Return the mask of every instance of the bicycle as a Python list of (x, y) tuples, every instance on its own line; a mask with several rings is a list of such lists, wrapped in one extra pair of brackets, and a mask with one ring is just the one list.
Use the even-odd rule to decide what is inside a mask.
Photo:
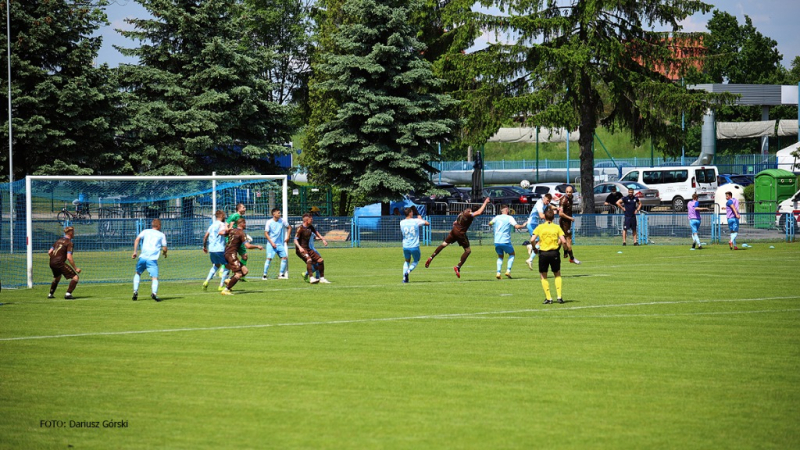
[(91, 213), (89, 211), (88, 206), (82, 205), (76, 205), (76, 212), (69, 211), (66, 202), (64, 206), (57, 214), (57, 220), (65, 226), (69, 223), (76, 222), (82, 222), (80, 221), (90, 222), (92, 219)]

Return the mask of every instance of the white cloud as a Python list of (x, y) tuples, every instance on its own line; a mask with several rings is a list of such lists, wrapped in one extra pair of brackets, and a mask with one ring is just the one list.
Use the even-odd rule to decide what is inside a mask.
[(700, 17), (691, 16), (678, 23), (683, 27), (683, 31), (688, 32), (706, 32), (708, 20), (704, 18)]
[(123, 19), (118, 19), (111, 22), (111, 28), (115, 30), (117, 29), (125, 31), (130, 31), (134, 30), (134, 25), (131, 24), (125, 21), (125, 19), (132, 18), (134, 17), (127, 17)]

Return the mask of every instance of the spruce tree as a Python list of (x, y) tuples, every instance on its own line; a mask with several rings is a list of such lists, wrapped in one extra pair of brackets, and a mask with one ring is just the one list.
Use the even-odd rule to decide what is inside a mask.
[(140, 47), (119, 50), (125, 55), (139, 57), (139, 65), (120, 65), (120, 80), (127, 93), (125, 106), (131, 111), (131, 117), (124, 129), (124, 141), (136, 173), (167, 174), (270, 172), (275, 170), (270, 163), (268, 156), (285, 151), (283, 144), (290, 140), (292, 128), (289, 118), (289, 107), (270, 101), (273, 85), (266, 74), (274, 59), (274, 54), (267, 48), (250, 45), (242, 15), (242, 4), (234, 0), (199, 1), (193, 0), (137, 0), (152, 13), (153, 19), (127, 19), (136, 29), (120, 32), (125, 36), (140, 41)]
[[(113, 121), (116, 116), (116, 92), (111, 71), (106, 65), (95, 67), (95, 59), (103, 39), (94, 33), (106, 22), (103, 0), (92, 3), (62, 0), (45, 1), (14, 1), (10, 3), (11, 78), (13, 151), (15, 179), (32, 174), (85, 174), (113, 172), (120, 159), (114, 147)], [(1, 177), (8, 177), (8, 117), (6, 113), (3, 118), (0, 157), (5, 162)], [(5, 73), (7, 65), (6, 37), (4, 32), (0, 47), (0, 65)], [(8, 79), (3, 75), (0, 96), (4, 105), (8, 104)], [(6, 22), (6, 9), (4, 5), (0, 10), (4, 29)]]
[[(713, 98), (729, 102), (730, 96), (688, 91), (670, 79), (679, 78), (701, 55), (694, 54), (684, 60), (676, 49), (690, 50), (698, 39), (698, 35), (657, 33), (651, 29), (658, 24), (680, 33), (679, 22), (697, 12), (709, 12), (710, 5), (692, 0), (573, 0), (565, 2), (546, 0), (509, 0), (498, 5), (505, 14), (473, 13), (464, 15), (464, 21), (510, 41), (495, 43), (480, 51), (452, 59), (452, 71), (459, 75), (465, 100), (476, 105), (488, 99), (488, 103), (474, 115), (474, 123), (485, 132), (499, 120), (514, 118), (529, 126), (563, 127), (580, 130), (581, 188), (584, 211), (594, 211), (593, 141), (595, 129), (601, 124), (613, 130), (622, 128), (629, 131), (637, 144), (649, 136), (660, 149), (679, 149), (683, 139), (680, 117), (684, 112), (688, 120), (699, 118)], [(480, 2), (489, 7), (493, 2)]]
[(318, 81), (312, 85), (312, 95), (318, 95), (325, 110), (334, 116), (315, 126), (314, 133), (318, 138), (313, 156), (312, 170), (317, 181), (329, 182), (353, 195), (360, 195), (369, 201), (390, 202), (413, 190), (424, 191), (431, 187), (429, 162), (437, 159), (437, 144), (450, 138), (456, 124), (445, 112), (456, 104), (449, 95), (435, 93), (442, 81), (433, 76), (430, 63), (422, 57), (424, 46), (416, 39), (417, 29), (409, 22), (409, 13), (418, 5), (415, 1), (346, 0), (339, 9), (332, 9), (327, 12), (336, 16), (337, 29), (331, 34), (331, 44), (320, 56), (321, 62), (313, 67)]

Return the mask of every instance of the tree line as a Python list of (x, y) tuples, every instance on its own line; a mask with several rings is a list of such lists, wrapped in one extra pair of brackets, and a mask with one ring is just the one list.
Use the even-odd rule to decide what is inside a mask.
[[(501, 1), (423, 0), (137, 0), (153, 17), (128, 19), (131, 30), (117, 30), (131, 42), (118, 51), (139, 61), (114, 68), (94, 63), (103, 40), (95, 32), (106, 23), (107, 0), (10, 1), (11, 83), (15, 180), (27, 174), (162, 175), (276, 173), (273, 156), (284, 152), (293, 135), (303, 132), (303, 161), (314, 183), (333, 185), (347, 195), (370, 201), (390, 201), (411, 190), (424, 191), (431, 187), (429, 163), (440, 158), (462, 158), (468, 146), (480, 146), (502, 125), (579, 128), (583, 200), (592, 203), (593, 132), (599, 125), (630, 133), (635, 143), (649, 137), (666, 154), (679, 154), (681, 146), (693, 144), (703, 111), (714, 106), (719, 120), (744, 120), (757, 111), (730, 107), (731, 96), (686, 90), (685, 83), (715, 82), (784, 84), (800, 82), (800, 56), (789, 71), (781, 66), (776, 42), (757, 32), (748, 17), (743, 25), (727, 13), (714, 11), (707, 33), (682, 33), (678, 22), (693, 14), (711, 12), (712, 5), (690, 0)], [(8, 124), (6, 115), (0, 160), (8, 164)], [(703, 52), (687, 55), (674, 49), (700, 41)], [(482, 36), (494, 37), (487, 46), (476, 47)], [(7, 105), (8, 80), (4, 80), (2, 95)], [(8, 63), (3, 39), (2, 64)], [(680, 117), (690, 126), (682, 132)], [(670, 32), (651, 31), (657, 25)], [(777, 112), (792, 117), (790, 109)]]

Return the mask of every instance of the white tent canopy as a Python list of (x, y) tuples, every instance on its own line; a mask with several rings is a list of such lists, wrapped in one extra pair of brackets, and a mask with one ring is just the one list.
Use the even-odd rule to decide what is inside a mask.
[[(488, 142), (527, 143), (533, 143), (537, 142), (537, 128), (522, 127), (516, 128), (500, 128), (497, 133), (488, 140)], [(566, 142), (567, 138), (567, 132), (564, 128), (556, 129), (551, 129), (540, 127), (538, 130), (538, 142), (542, 143), (555, 142)], [(569, 142), (578, 142), (580, 135), (578, 131), (569, 132)]]
[(778, 136), (785, 136), (798, 135), (798, 120), (788, 120), (784, 119), (779, 121), (778, 126)]
[(794, 164), (800, 163), (800, 158), (796, 158), (791, 154), (800, 149), (800, 142), (797, 142), (781, 150), (776, 153), (777, 159), (777, 168), (786, 170), (791, 172), (795, 172), (800, 171)]
[(717, 139), (735, 139), (750, 138), (768, 136), (775, 136), (775, 120), (768, 121), (746, 122), (717, 122), (716, 127), (716, 131)]

